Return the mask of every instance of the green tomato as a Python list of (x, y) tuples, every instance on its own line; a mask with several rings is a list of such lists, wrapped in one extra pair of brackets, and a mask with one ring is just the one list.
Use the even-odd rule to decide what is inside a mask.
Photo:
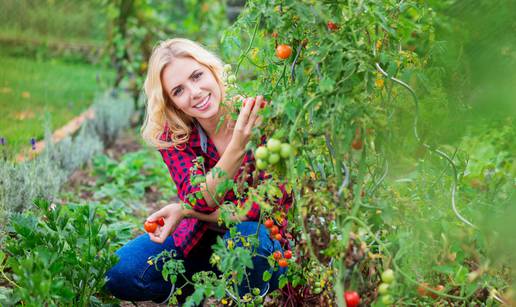
[(223, 68), (224, 72), (230, 72), (232, 68), (230, 64), (225, 64)]
[(256, 296), (260, 295), (260, 289), (258, 288), (254, 288), (252, 289), (252, 293), (255, 297)]
[(276, 164), (280, 159), (280, 155), (276, 153), (271, 153), (268, 159), (268, 162), (271, 164)]
[(388, 295), (385, 295), (381, 296), (381, 302), (385, 305), (390, 305), (394, 303), (394, 300), (392, 296), (387, 294)]
[(286, 143), (282, 143), (281, 146), (280, 150), (280, 154), (282, 158), (289, 158), (293, 153), (292, 147), (290, 144)]
[(389, 290), (389, 284), (385, 283), (381, 283), (379, 286), (378, 291), (381, 294), (387, 294)]
[(268, 140), (267, 144), (267, 148), (272, 152), (280, 152), (281, 148), (281, 143), (279, 140), (272, 138)]
[(256, 165), (259, 170), (263, 170), (267, 168), (268, 164), (267, 161), (259, 159), (256, 160)]
[(257, 159), (261, 159), (264, 160), (268, 157), (269, 153), (266, 147), (265, 146), (261, 146), (257, 148), (255, 152), (255, 156)]
[(315, 288), (314, 290), (313, 288), (313, 293), (316, 294), (318, 294), (322, 292), (322, 289), (320, 288)]
[(389, 270), (385, 270), (381, 275), (381, 277), (382, 281), (388, 284), (392, 283), (395, 279), (394, 273), (392, 269), (387, 269)]

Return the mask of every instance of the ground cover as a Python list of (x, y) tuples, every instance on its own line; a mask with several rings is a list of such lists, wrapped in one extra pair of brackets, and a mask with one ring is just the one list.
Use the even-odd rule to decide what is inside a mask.
[(17, 152), (23, 148), (30, 148), (30, 141), (32, 137), (39, 141), (44, 136), (45, 118), (49, 116), (51, 127), (57, 128), (63, 125), (76, 116), (83, 112), (90, 106), (95, 95), (103, 89), (113, 74), (107, 69), (83, 63), (64, 63), (58, 59), (44, 59), (38, 60), (27, 58), (9, 56), (4, 53), (0, 53), (0, 64), (3, 68), (0, 78), (0, 105), (3, 115), (0, 119), (0, 136), (6, 139), (9, 151)]

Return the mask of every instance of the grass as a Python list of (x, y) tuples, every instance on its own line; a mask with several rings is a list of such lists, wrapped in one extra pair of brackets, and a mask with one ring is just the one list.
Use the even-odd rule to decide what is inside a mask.
[(104, 88), (103, 84), (108, 84), (113, 77), (113, 73), (106, 69), (83, 63), (66, 63), (57, 59), (45, 59), (37, 60), (21, 57), (13, 57), (1, 51), (0, 56), (0, 67), (2, 67), (2, 74), (0, 74), (0, 108), (2, 115), (0, 119), (0, 137), (4, 137), (7, 141), (7, 150), (11, 153), (15, 153), (26, 148), (30, 148), (30, 138), (43, 139), (45, 119), (48, 115), (52, 129), (55, 129), (62, 126), (74, 117), (86, 110), (92, 102), (95, 95)]

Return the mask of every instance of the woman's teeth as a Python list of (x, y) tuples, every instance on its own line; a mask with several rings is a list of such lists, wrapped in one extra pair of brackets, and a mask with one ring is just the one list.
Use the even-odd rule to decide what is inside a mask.
[(211, 94), (207, 96), (202, 103), (198, 104), (195, 106), (194, 107), (194, 108), (201, 109), (206, 105), (208, 101)]

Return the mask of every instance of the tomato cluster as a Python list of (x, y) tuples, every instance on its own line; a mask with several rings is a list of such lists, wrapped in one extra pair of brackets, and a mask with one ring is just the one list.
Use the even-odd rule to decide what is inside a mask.
[(393, 283), (395, 282), (395, 278), (394, 271), (391, 269), (387, 269), (381, 274), (381, 278), (382, 282), (378, 287), (378, 291), (380, 295), (380, 301), (385, 305), (392, 305), (394, 301), (393, 297), (389, 293)]
[[(268, 218), (270, 219), (265, 220), (264, 224), (269, 230), (271, 239), (274, 239), (280, 241), (284, 238), (283, 237), (279, 231), (279, 227), (275, 224), (273, 218)], [(284, 251), (283, 256), (282, 253), (278, 250), (273, 253), (273, 258), (277, 261), (279, 266), (282, 267), (287, 267), (288, 265), (288, 259), (291, 259), (293, 255), (292, 251), (288, 250)], [(278, 217), (277, 220), (281, 225), (284, 219), (283, 217)]]
[(255, 154), (257, 168), (260, 170), (266, 169), (268, 165), (273, 165), (278, 163), (282, 158), (287, 159), (293, 156), (293, 149), (291, 145), (287, 143), (281, 143), (278, 139), (270, 138), (265, 146), (261, 146), (256, 149)]
[(163, 227), (165, 223), (163, 217), (161, 217), (157, 220), (152, 222), (150, 221), (145, 221), (144, 226), (145, 231), (149, 233), (154, 233), (156, 230), (158, 226)]
[(293, 254), (292, 255), (292, 251), (288, 250), (286, 250), (283, 254), (278, 250), (273, 253), (273, 258), (277, 261), (279, 266), (282, 267), (287, 267), (288, 265), (288, 259), (291, 259)]

